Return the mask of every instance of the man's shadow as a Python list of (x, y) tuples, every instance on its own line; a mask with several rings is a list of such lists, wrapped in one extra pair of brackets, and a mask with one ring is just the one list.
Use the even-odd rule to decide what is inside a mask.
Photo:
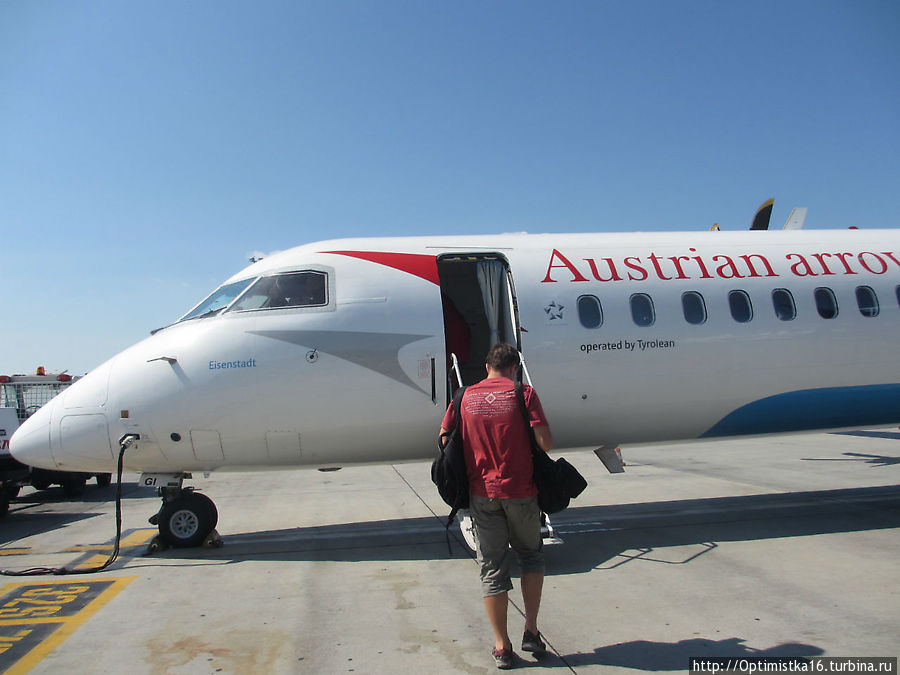
[(563, 654), (558, 657), (551, 653), (537, 661), (524, 661), (521, 666), (560, 667), (574, 669), (585, 666), (600, 665), (628, 668), (645, 671), (688, 671), (691, 657), (723, 657), (739, 659), (750, 657), (781, 657), (808, 658), (824, 654), (824, 650), (816, 646), (798, 643), (786, 643), (763, 649), (757, 649), (747, 646), (742, 638), (733, 637), (720, 640), (712, 640), (701, 638), (686, 639), (675, 643), (655, 642), (640, 640), (599, 647), (588, 653)]

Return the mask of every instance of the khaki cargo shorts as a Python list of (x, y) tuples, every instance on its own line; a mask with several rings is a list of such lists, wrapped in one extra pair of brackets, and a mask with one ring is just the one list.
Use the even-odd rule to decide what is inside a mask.
[(502, 593), (511, 590), (510, 566), (513, 550), (518, 558), (521, 573), (544, 572), (545, 568), (542, 548), (541, 525), (541, 513), (536, 496), (522, 499), (492, 499), (471, 495), (469, 509), (474, 525), (477, 542), (476, 554), (481, 568), (482, 591), (485, 597)]

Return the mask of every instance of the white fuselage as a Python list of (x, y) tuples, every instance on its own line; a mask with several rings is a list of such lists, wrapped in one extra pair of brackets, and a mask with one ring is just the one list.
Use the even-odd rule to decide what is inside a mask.
[(29, 419), (11, 441), (12, 454), (28, 465), (73, 470), (110, 471), (120, 436), (138, 433), (141, 440), (126, 453), (125, 468), (151, 472), (345, 465), (349, 463), (411, 460), (430, 456), (448, 399), (448, 360), (453, 320), (441, 294), (459, 309), (466, 333), (464, 378), (469, 385), (481, 370), (479, 362), (492, 339), (518, 343), (551, 424), (558, 448), (610, 445), (900, 423), (900, 364), (895, 354), (900, 321), (900, 234), (897, 230), (463, 236), (342, 240), (307, 245), (276, 254), (241, 271), (222, 287), (246, 280), (247, 285), (304, 272), (322, 282), (317, 298), (294, 306), (258, 305), (239, 299), (220, 311), (181, 320), (118, 355), (83, 378)]

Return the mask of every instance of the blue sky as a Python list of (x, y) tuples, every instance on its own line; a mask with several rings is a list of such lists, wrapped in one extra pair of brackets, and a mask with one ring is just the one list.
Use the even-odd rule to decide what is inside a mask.
[(3, 278), (0, 374), (32, 371), (37, 364), (81, 374), (179, 315), (246, 263), (247, 256), (331, 237), (457, 233), (667, 230), (744, 229), (764, 199), (776, 198), (772, 227), (780, 227), (793, 206), (809, 207), (806, 228), (900, 227), (900, 5), (893, 0), (813, 1), (454, 2), (400, 1), (309, 2), (4, 0), (0, 2), (0, 220)]

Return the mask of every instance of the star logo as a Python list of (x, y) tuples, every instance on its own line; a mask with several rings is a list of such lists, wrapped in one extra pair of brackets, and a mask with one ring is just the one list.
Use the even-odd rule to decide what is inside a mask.
[(564, 306), (559, 304), (553, 300), (550, 304), (544, 307), (545, 312), (549, 321), (559, 320), (563, 320), (563, 314)]

